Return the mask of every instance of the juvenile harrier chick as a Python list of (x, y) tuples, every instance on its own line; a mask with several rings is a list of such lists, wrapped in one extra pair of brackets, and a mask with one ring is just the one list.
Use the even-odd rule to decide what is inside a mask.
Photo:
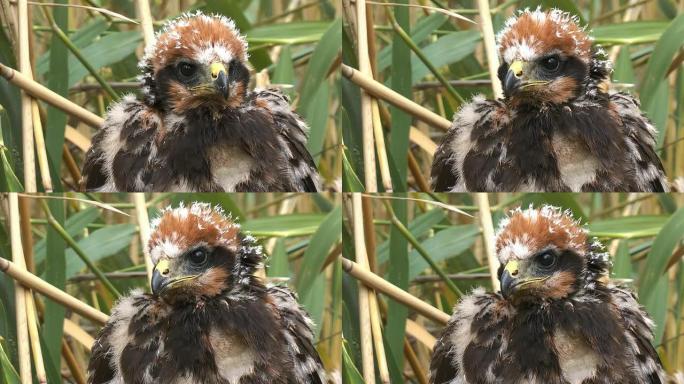
[(184, 15), (170, 22), (159, 32), (140, 63), (144, 100), (139, 102), (131, 94), (110, 108), (104, 125), (92, 140), (92, 146), (86, 154), (81, 188), (91, 191), (226, 191), (302, 191), (313, 192), (319, 190), (319, 178), (312, 157), (306, 148), (308, 126), (290, 107), (287, 97), (276, 90), (248, 90), (249, 79), (247, 43), (230, 19), (222, 16), (209, 16), (198, 12)]
[(488, 294), (481, 288), (464, 297), (454, 310), (454, 314), (435, 345), (430, 366), (430, 382), (434, 384), (496, 384), (505, 383), (528, 384), (665, 384), (664, 373), (660, 360), (652, 344), (654, 323), (639, 305), (631, 292), (626, 289), (606, 284), (609, 265), (608, 255), (598, 241), (589, 238), (586, 231), (566, 212), (554, 207), (545, 206), (540, 209), (517, 210), (501, 222), (496, 238), (496, 252), (501, 265), (499, 272), (501, 292)]
[(437, 149), (432, 167), (432, 188), (439, 191), (668, 191), (668, 185), (661, 162), (655, 151), (655, 128), (639, 109), (639, 102), (627, 93), (607, 93), (611, 66), (601, 49), (592, 49), (592, 40), (578, 24), (577, 18), (559, 10), (543, 11), (524, 11), (508, 20), (497, 38), (501, 64), (498, 74), (504, 89), (505, 99), (487, 100), (480, 96), (476, 97), (456, 114), (452, 126)]
[(295, 296), (287, 287), (265, 286), (253, 273), (262, 261), (262, 251), (252, 236), (241, 234), (239, 226), (219, 208), (195, 202), (189, 207), (166, 209), (158, 220), (152, 223), (153, 231), (148, 244), (149, 253), (155, 266), (151, 282), (152, 294), (135, 291), (118, 302), (109, 321), (101, 331), (93, 347), (88, 370), (88, 383), (129, 384), (175, 383), (220, 384), (292, 384), (325, 383), (325, 374), (318, 354), (313, 345), (312, 321), (298, 304)]

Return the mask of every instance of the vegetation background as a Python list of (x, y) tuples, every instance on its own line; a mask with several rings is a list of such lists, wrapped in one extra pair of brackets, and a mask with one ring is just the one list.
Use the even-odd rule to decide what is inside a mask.
[[(266, 279), (272, 282), (285, 283), (298, 293), (300, 301), (316, 323), (316, 346), (328, 371), (339, 378), (341, 362), (341, 288), (342, 270), (338, 258), (341, 248), (340, 226), (342, 213), (338, 195), (322, 194), (117, 194), (82, 195), (78, 194), (19, 195), (18, 212), (8, 212), (8, 194), (0, 195), (0, 204), (4, 209), (0, 215), (0, 258), (17, 261), (17, 244), (23, 243), (23, 254), (28, 270), (44, 281), (82, 302), (108, 314), (120, 294), (127, 294), (134, 286), (149, 290), (140, 238), (141, 228), (147, 228), (147, 220), (141, 219), (140, 213), (145, 212), (150, 219), (156, 217), (161, 208), (183, 202), (204, 201), (219, 205), (238, 219), (244, 231), (249, 231), (259, 239), (269, 257), (266, 263)], [(70, 383), (83, 384), (91, 345), (101, 325), (32, 290), (37, 309), (37, 316), (28, 315), (28, 324), (37, 323), (38, 337), (30, 341), (40, 348), (32, 348), (33, 356), (18, 356), (18, 346), (29, 342), (22, 336), (17, 337), (17, 311), (26, 311), (31, 305), (17, 306), (15, 299), (15, 280), (0, 272), (0, 384), (27, 383)], [(22, 359), (33, 367), (33, 381), (25, 375), (19, 380), (20, 364)], [(36, 350), (42, 353), (42, 363), (35, 359)], [(10, 223), (17, 225), (15, 233), (11, 232)]]
[[(654, 344), (668, 373), (684, 370), (684, 195), (642, 194), (437, 194), (438, 200), (426, 194), (411, 193), (407, 200), (384, 194), (365, 195), (356, 202), (351, 198), (344, 199), (343, 244), (343, 267), (346, 272), (343, 281), (343, 327), (344, 343), (343, 378), (345, 383), (426, 383), (431, 348), (460, 298), (479, 285), (492, 290), (492, 271), (496, 273), (498, 261), (489, 262), (487, 248), (500, 219), (514, 208), (549, 204), (571, 210), (576, 218), (587, 224), (591, 235), (598, 237), (611, 253), (613, 265), (610, 279), (632, 287), (656, 324)], [(364, 227), (360, 235), (354, 233), (360, 223)], [(369, 268), (378, 276), (374, 279), (366, 272)], [(362, 286), (373, 287), (374, 291), (362, 290)]]
[[(484, 32), (489, 22), (495, 34), (501, 29), (505, 20), (518, 10), (537, 7), (562, 9), (578, 16), (599, 45), (604, 47), (614, 63), (613, 88), (627, 91), (640, 97), (642, 110), (647, 113), (658, 129), (657, 148), (670, 181), (684, 175), (684, 52), (684, 0), (482, 0), (366, 1), (366, 23), (360, 23), (355, 1), (343, 0), (344, 8), (342, 85), (343, 103), (342, 122), (344, 147), (344, 191), (428, 191), (430, 169), (435, 149), (460, 106), (478, 92), (493, 98), (492, 85), (488, 63), (484, 41), (488, 38)], [(359, 84), (377, 99), (377, 109), (373, 105), (373, 114), (365, 113)], [(359, 56), (360, 49), (368, 52), (369, 67), (363, 68), (364, 57)], [(457, 18), (453, 13), (477, 22), (473, 23)], [(490, 9), (479, 14), (483, 3)]]
[[(335, 70), (341, 50), (341, 19), (337, 17), (340, 5), (334, 0), (309, 1), (295, 0), (183, 0), (171, 1), (125, 0), (57, 0), (50, 2), (28, 2), (27, 22), (29, 33), (27, 39), (15, 29), (22, 23), (17, 14), (17, 4), (26, 0), (0, 1), (0, 63), (18, 70), (18, 59), (24, 40), (28, 45), (32, 73), (36, 81), (75, 104), (103, 117), (110, 103), (125, 93), (139, 93), (137, 62), (143, 51), (143, 25), (139, 23), (136, 7), (140, 2), (149, 4), (154, 28), (159, 29), (164, 21), (193, 10), (222, 14), (232, 18), (249, 43), (250, 61), (256, 72), (266, 71), (257, 83), (280, 86), (289, 94), (296, 109), (311, 126), (308, 148), (314, 157), (327, 189), (340, 190), (341, 160), (339, 153), (339, 131), (335, 117), (339, 106), (339, 76)], [(83, 156), (98, 125), (64, 112), (39, 100), (37, 110), (22, 112), (20, 93), (17, 85), (0, 78), (0, 127), (3, 141), (0, 174), (0, 191), (23, 191), (28, 177), (37, 180), (37, 191), (67, 191), (77, 188)], [(33, 122), (36, 140), (35, 157), (30, 154), (24, 159), (23, 143), (32, 135), (22, 135), (22, 119)], [(25, 160), (36, 164), (36, 176), (24, 172)], [(51, 185), (45, 181), (45, 174), (50, 176)], [(45, 162), (40, 161), (44, 152)]]

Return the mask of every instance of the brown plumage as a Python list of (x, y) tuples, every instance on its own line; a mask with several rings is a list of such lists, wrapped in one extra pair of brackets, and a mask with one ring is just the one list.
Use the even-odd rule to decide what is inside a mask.
[(110, 107), (104, 126), (93, 138), (83, 166), (82, 189), (101, 192), (124, 191), (203, 191), (208, 192), (317, 191), (320, 187), (319, 177), (312, 157), (306, 147), (308, 127), (301, 117), (293, 111), (286, 96), (274, 89), (249, 89), (250, 75), (246, 41), (229, 18), (221, 16), (208, 16), (199, 12), (184, 15), (170, 22), (157, 34), (155, 42), (147, 47), (145, 55), (140, 62), (143, 100), (139, 101), (131, 94)]
[(629, 290), (607, 283), (609, 257), (599, 242), (591, 238), (570, 213), (550, 206), (516, 210), (500, 221), (496, 239), (496, 252), (501, 265), (499, 272), (501, 292), (487, 293), (480, 287), (462, 298), (435, 346), (430, 365), (430, 384), (498, 384), (505, 383), (530, 384), (665, 384), (665, 374), (652, 342), (654, 324)]
[(452, 127), (443, 138), (435, 154), (431, 173), (433, 190), (440, 191), (667, 191), (669, 187), (661, 162), (655, 150), (656, 129), (640, 110), (638, 101), (626, 93), (607, 93), (611, 65), (600, 48), (591, 48), (592, 40), (578, 24), (577, 18), (558, 10), (527, 10), (509, 19), (497, 37), (501, 65), (497, 73), (504, 90), (504, 99), (486, 100), (479, 95), (455, 114)]
[(181, 384), (291, 384), (326, 383), (326, 376), (313, 342), (312, 321), (298, 303), (295, 295), (287, 287), (264, 285), (253, 273), (262, 263), (262, 251), (253, 237), (241, 233), (239, 225), (217, 207), (195, 202), (190, 206), (163, 210), (161, 217), (152, 223), (153, 231), (148, 244), (149, 253), (155, 267), (152, 279), (152, 295), (137, 290), (120, 300), (113, 309), (111, 318), (101, 331), (93, 347), (88, 369), (88, 384), (147, 384), (158, 383)]

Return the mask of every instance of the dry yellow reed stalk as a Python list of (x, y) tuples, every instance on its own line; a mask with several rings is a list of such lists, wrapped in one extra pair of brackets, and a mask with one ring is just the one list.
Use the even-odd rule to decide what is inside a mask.
[(0, 63), (0, 75), (16, 86), (20, 88), (32, 96), (46, 102), (79, 119), (89, 125), (96, 128), (100, 128), (104, 121), (101, 117), (85, 109), (36, 82), (30, 78), (15, 70)]
[(409, 169), (420, 191), (428, 193), (431, 192), (431, 189), (423, 176), (422, 172), (413, 154), (409, 149), (408, 156), (408, 163)]
[(496, 51), (496, 44), (489, 4), (489, 0), (478, 0), (478, 6), (481, 19), (482, 31), (490, 78), (492, 82), (492, 87), (495, 98), (503, 97), (502, 87), (497, 75), (499, 65), (498, 58)]
[(375, 348), (376, 358), (378, 365), (378, 371), (381, 383), (390, 383), (390, 376), (388, 368), (387, 361), (382, 334), (381, 318), (379, 313), (377, 297), (375, 293), (369, 290), (369, 304), (371, 323), (371, 332), (373, 339), (373, 343)]
[(425, 133), (419, 130), (415, 127), (411, 126), (409, 133), (409, 139), (419, 147), (429, 154), (432, 158), (436, 151), (438, 145)]
[(372, 123), (380, 172), (382, 182), (385, 192), (392, 192), (392, 183), (385, 144), (384, 136), (378, 103), (377, 99), (371, 99), (372, 117)]
[[(364, 379), (366, 383), (375, 383), (375, 369), (373, 360), (373, 344), (371, 326), (370, 296), (371, 292), (366, 285), (360, 283), (359, 288), (359, 307), (360, 337), (362, 361), (362, 371)], [(368, 270), (368, 264), (367, 255), (365, 247), (361, 195), (355, 192), (352, 196), (353, 230), (354, 234), (355, 255), (363, 269)]]
[(65, 131), (65, 139), (69, 141), (81, 150), (81, 151), (86, 152), (90, 148), (91, 144), (91, 140), (71, 126), (67, 125)]
[(2, 271), (22, 285), (38, 292), (71, 309), (75, 312), (97, 323), (104, 324), (108, 320), (109, 316), (101, 312), (48, 283), (36, 276), (17, 266), (14, 262), (0, 258), (0, 271)]
[[(32, 384), (32, 376), (29, 345), (30, 345), (29, 337), (28, 320), (26, 300), (26, 289), (15, 281), (15, 303), (16, 313), (17, 343), (19, 367), (19, 373), (22, 384)], [(19, 212), (18, 195), (10, 192), (8, 196), (9, 204), (10, 235), (11, 241), (11, 249), (12, 257), (17, 269), (27, 273), (23, 253)], [(2, 269), (2, 263), (13, 263), (8, 260), (0, 258), (0, 269)]]
[[(375, 153), (373, 135), (373, 111), (370, 96), (362, 89), (360, 94), (363, 146), (364, 170), (364, 178), (365, 190), (369, 192), (377, 192), (375, 160)], [(365, 0), (356, 0), (357, 32), (357, 51), (359, 66), (359, 71), (368, 77), (372, 78), (372, 72), (368, 50), (368, 38), (366, 14), (366, 5)]]
[[(32, 193), (36, 192), (35, 160), (33, 134), (32, 101), (28, 94), (24, 91), (21, 92), (22, 112), (22, 137), (24, 184), (25, 191)], [(18, 31), (18, 64), (20, 72), (29, 78), (32, 78), (32, 74), (30, 58), (29, 35), (28, 5), (26, 0), (17, 0), (17, 7)]]
[(71, 337), (76, 341), (82, 345), (86, 350), (90, 351), (95, 341), (93, 337), (85, 331), (77, 324), (73, 321), (69, 319), (64, 319), (64, 325), (63, 329), (65, 334)]
[(430, 125), (445, 131), (451, 126), (451, 122), (443, 117), (421, 106), (362, 73), (355, 69), (345, 64), (341, 64), (341, 70), (343, 75), (358, 86), (374, 96), (383, 100), (412, 115), (416, 118)]
[(32, 100), (33, 132), (35, 140), (36, 153), (41, 176), (41, 181), (45, 192), (52, 192), (53, 188), (49, 168), (42, 124), (37, 101), (33, 99)]
[(77, 384), (86, 384), (86, 379), (83, 374), (83, 370), (77, 360), (67, 342), (63, 338), (62, 343), (62, 355), (71, 373), (74, 380)]
[(415, 321), (410, 319), (407, 319), (405, 330), (406, 330), (406, 334), (414, 338), (429, 350), (432, 351), (436, 342), (436, 338), (431, 334), (422, 326)]
[(63, 147), (63, 161), (66, 166), (68, 171), (72, 177), (73, 181), (74, 188), (78, 188), (78, 185), (81, 179), (81, 175), (80, 170), (66, 144)]
[(449, 315), (428, 304), (405, 291), (388, 282), (381, 277), (360, 266), (359, 264), (351, 260), (341, 257), (343, 269), (349, 274), (359, 280), (364, 284), (376, 290), (389, 296), (419, 313), (424, 316), (438, 323), (443, 325), (447, 323), (450, 317)]
[(478, 208), (478, 215), (482, 231), (483, 241), (492, 283), (493, 291), (499, 291), (499, 281), (497, 276), (497, 272), (499, 267), (499, 263), (495, 256), (494, 232), (493, 223), (491, 215), (491, 211), (488, 199), (488, 195), (485, 193), (475, 193), (475, 201)]
[(422, 367), (415, 353), (408, 340), (404, 338), (404, 352), (410, 366), (414, 373), (415, 378), (417, 379), (420, 384), (428, 384), (427, 378), (425, 372)]
[(151, 17), (151, 13), (149, 4), (147, 0), (136, 0), (136, 11), (139, 19), (140, 19), (144, 42), (146, 47), (154, 42), (154, 35), (153, 22)]
[(153, 266), (149, 256), (147, 246), (150, 236), (150, 229), (148, 213), (144, 193), (133, 193), (132, 198), (134, 201), (139, 230), (139, 235), (144, 256), (148, 280), (151, 281)]
[(42, 384), (47, 383), (46, 373), (43, 359), (38, 330), (35, 304), (33, 296), (30, 290), (25, 290), (27, 310), (28, 328), (30, 338), (31, 348), (33, 355), (34, 366), (38, 383)]

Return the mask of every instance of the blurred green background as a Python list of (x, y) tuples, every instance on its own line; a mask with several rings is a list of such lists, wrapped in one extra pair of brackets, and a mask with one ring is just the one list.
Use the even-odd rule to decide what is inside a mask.
[[(640, 302), (656, 323), (654, 343), (667, 371), (671, 373), (684, 370), (684, 195), (670, 194), (483, 194), (490, 207), (482, 212), (491, 217), (495, 230), (499, 221), (513, 208), (549, 204), (571, 210), (608, 249), (613, 261), (611, 280), (631, 287), (638, 294)], [(367, 195), (362, 216), (366, 224), (364, 240), (353, 238), (351, 208), (346, 206), (343, 223), (344, 257), (356, 260), (354, 241), (366, 243), (370, 263), (376, 273), (391, 283), (450, 315), (455, 304), (475, 287), (482, 286), (491, 292), (491, 282), (479, 216), (481, 205), (474, 194), (437, 194), (438, 200), (426, 194), (410, 193), (408, 197), (415, 200), (397, 200), (395, 195)], [(431, 349), (443, 326), (421, 315), (383, 294), (377, 294), (384, 322), (382, 333), (391, 382), (422, 383), (428, 370)], [(344, 351), (343, 376), (347, 383), (363, 383), (360, 351), (358, 281), (346, 273), (343, 278)], [(406, 234), (397, 229), (396, 220), (408, 229)], [(444, 203), (463, 212), (455, 212), (437, 204)], [(440, 273), (444, 273), (453, 284), (446, 284)], [(379, 367), (375, 353), (375, 368)], [(410, 354), (416, 357), (412, 364)]]
[[(155, 29), (159, 29), (164, 21), (193, 10), (222, 14), (232, 18), (249, 43), (250, 61), (256, 72), (266, 70), (271, 83), (284, 89), (291, 97), (294, 106), (309, 124), (311, 129), (308, 147), (323, 177), (325, 189), (339, 189), (341, 165), (336, 117), (339, 101), (339, 83), (335, 65), (341, 52), (341, 19), (337, 16), (340, 5), (337, 1), (261, 0), (179, 0), (175, 1), (149, 1)], [(56, 0), (44, 6), (29, 3), (31, 60), (35, 79), (55, 92), (101, 116), (113, 100), (127, 93), (139, 93), (137, 62), (144, 49), (141, 25), (102, 11), (83, 8), (89, 6), (115, 12), (136, 21), (136, 8), (133, 0), (96, 0), (78, 1)], [(95, 130), (52, 106), (40, 103), (50, 172), (55, 192), (76, 189), (84, 153)], [(21, 119), (21, 102), (17, 88), (0, 77), (0, 128), (2, 132), (4, 158), (0, 173), (0, 190), (23, 190), (23, 174)], [(15, 7), (13, 2), (1, 1), (0, 9), (0, 62), (17, 70), (18, 38), (14, 33)], [(53, 28), (61, 29), (87, 63), (87, 66), (68, 49)], [(98, 76), (113, 88), (114, 96), (104, 91), (94, 75)], [(38, 173), (38, 184), (41, 191), (40, 173)]]
[[(258, 239), (268, 254), (265, 278), (270, 282), (286, 284), (298, 293), (300, 302), (310, 314), (315, 323), (316, 346), (327, 369), (335, 378), (339, 376), (341, 361), (341, 268), (337, 257), (341, 248), (340, 224), (342, 215), (338, 196), (330, 194), (144, 194), (150, 220), (156, 218), (160, 209), (169, 205), (176, 206), (182, 202), (204, 201), (219, 205), (238, 219), (244, 231), (248, 231)], [(108, 314), (117, 298), (84, 262), (79, 253), (89, 260), (122, 295), (137, 287), (149, 291), (139, 233), (139, 225), (131, 194), (65, 195), (42, 195), (20, 196), (20, 219), (22, 227), (23, 247), (28, 269), (49, 283), (64, 290), (78, 299)], [(39, 294), (34, 294), (39, 312), (39, 334), (49, 383), (80, 383), (65, 357), (64, 347), (76, 358), (76, 370), (84, 374), (88, 361), (90, 344), (101, 327)], [(0, 384), (18, 383), (14, 280), (0, 272)], [(6, 208), (0, 219), (0, 257), (12, 259), (8, 216)], [(66, 231), (62, 234), (48, 221), (49, 217)], [(73, 329), (74, 324), (81, 333), (64, 332), (65, 327)], [(0, 196), (3, 207), (7, 202), (7, 193)], [(111, 208), (119, 209), (126, 214), (114, 212)], [(75, 247), (67, 245), (75, 241)]]
[[(557, 8), (577, 15), (598, 44), (603, 46), (614, 63), (613, 88), (630, 92), (640, 98), (642, 111), (647, 113), (658, 129), (657, 148), (670, 181), (684, 176), (684, 55), (681, 49), (684, 42), (684, 0), (490, 0), (491, 18), (495, 34), (501, 29), (506, 19), (519, 9), (540, 7), (544, 9)], [(436, 0), (416, 2), (397, 0), (388, 5), (368, 3), (368, 24), (374, 26), (367, 36), (374, 78), (405, 97), (451, 121), (453, 115), (465, 101), (480, 93), (493, 98), (481, 30), (482, 24), (476, 0)], [(421, 182), (428, 181), (435, 147), (440, 141), (445, 131), (426, 124), (381, 100), (380, 113), (393, 191), (422, 191)], [(364, 180), (364, 167), (376, 167), (378, 189), (383, 191), (378, 164), (364, 164), (359, 89), (353, 82), (342, 78), (343, 111), (342, 115), (344, 151), (344, 191), (367, 191)], [(343, 44), (343, 63), (358, 69), (358, 41), (354, 14), (344, 7)], [(412, 42), (436, 72), (432, 71), (397, 33), (391, 17), (409, 35)], [(477, 22), (470, 23), (418, 5), (451, 11)], [(440, 74), (453, 85), (455, 93), (449, 93), (434, 73)]]

